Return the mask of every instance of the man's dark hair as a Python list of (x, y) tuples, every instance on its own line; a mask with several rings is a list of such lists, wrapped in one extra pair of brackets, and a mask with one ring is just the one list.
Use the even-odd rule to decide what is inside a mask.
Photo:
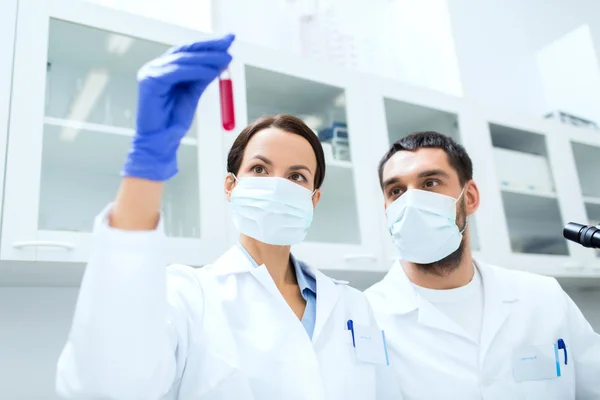
[(434, 131), (426, 131), (424, 132), (415, 132), (395, 142), (381, 160), (379, 164), (378, 171), (380, 185), (383, 189), (383, 170), (388, 160), (395, 154), (400, 151), (415, 151), (422, 148), (437, 148), (441, 149), (446, 153), (449, 163), (457, 173), (461, 186), (473, 178), (473, 169), (472, 162), (464, 147), (456, 142), (450, 137)]

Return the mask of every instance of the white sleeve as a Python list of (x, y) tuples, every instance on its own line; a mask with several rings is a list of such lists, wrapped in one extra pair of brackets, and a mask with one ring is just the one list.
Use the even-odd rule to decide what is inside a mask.
[(577, 306), (565, 292), (567, 304), (566, 310), (567, 314), (568, 327), (571, 333), (571, 343), (566, 345), (571, 348), (567, 356), (572, 356), (575, 364), (576, 390), (576, 399), (600, 399), (600, 335), (594, 331)]
[(167, 263), (165, 257), (165, 236), (162, 230), (162, 221), (155, 231), (122, 231), (109, 227), (107, 220), (110, 205), (96, 218), (93, 235), (93, 249), (81, 286), (70, 333), (57, 365), (56, 390), (61, 397), (72, 399), (108, 398), (117, 400), (158, 399), (170, 391), (183, 369), (187, 344), (186, 331), (186, 310), (177, 299), (185, 288), (201, 291), (189, 267), (171, 272), (167, 283)]

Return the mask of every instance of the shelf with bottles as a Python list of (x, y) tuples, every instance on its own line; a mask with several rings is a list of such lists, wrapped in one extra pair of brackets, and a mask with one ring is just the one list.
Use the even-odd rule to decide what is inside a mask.
[[(45, 113), (47, 121), (65, 120), (72, 125), (79, 123), (87, 123), (107, 127), (95, 130), (113, 133), (124, 132), (118, 128), (133, 130), (135, 123), (135, 113), (137, 98), (137, 71), (144, 64), (165, 52), (170, 46), (59, 20), (50, 19), (47, 59)], [(196, 133), (195, 120), (188, 136), (193, 138)]]
[(315, 212), (313, 222), (306, 238), (306, 242), (360, 244), (361, 238), (353, 166), (350, 157), (352, 126), (347, 126), (345, 96), (345, 89), (338, 87), (324, 84), (252, 66), (246, 65), (245, 70), (247, 113), (248, 120), (252, 121), (264, 115), (273, 115), (282, 113), (294, 115), (302, 119), (320, 138), (325, 155), (327, 171), (322, 190), (323, 194)]
[[(252, 121), (264, 115), (273, 115), (282, 113), (294, 115), (302, 119), (321, 138), (328, 161), (350, 161), (349, 151), (341, 151), (335, 147), (333, 131), (327, 136), (326, 131), (344, 130), (345, 143), (340, 143), (341, 147), (350, 148), (351, 127), (347, 127), (345, 96), (345, 90), (342, 88), (308, 80), (256, 67), (245, 65), (245, 72), (247, 108), (248, 121)], [(338, 166), (348, 167), (348, 164), (333, 162)]]
[[(99, 133), (99, 129), (87, 129), (89, 124), (78, 124), (74, 131), (70, 124), (63, 124), (50, 121), (44, 128), (38, 223), (39, 229), (54, 231), (91, 232), (95, 215), (107, 204), (114, 199), (121, 178), (120, 172), (130, 146), (131, 138), (127, 131), (114, 134), (114, 127), (101, 127), (113, 134)], [(177, 176), (166, 184), (163, 206), (166, 234), (173, 237), (200, 237), (199, 198), (199, 184), (197, 154), (197, 147), (193, 145), (185, 145), (180, 147), (178, 159), (180, 171)]]

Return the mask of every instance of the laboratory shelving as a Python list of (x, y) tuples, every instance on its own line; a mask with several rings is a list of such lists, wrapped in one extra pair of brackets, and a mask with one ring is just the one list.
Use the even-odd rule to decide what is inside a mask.
[[(146, 19), (82, 1), (54, 1), (32, 2), (22, 0), (17, 22), (11, 104), (9, 147), (12, 151), (7, 156), (6, 193), (3, 206), (16, 212), (5, 212), (0, 256), (3, 260), (31, 262), (84, 262), (89, 256), (91, 233), (96, 214), (113, 199), (121, 178), (120, 173), (134, 132), (137, 89), (136, 74), (140, 67), (175, 44), (201, 35), (155, 21), (147, 26)], [(208, 264), (225, 249), (226, 234), (213, 228), (218, 225), (225, 206), (222, 202), (220, 179), (208, 173), (220, 164), (221, 142), (198, 139), (197, 131), (220, 132), (218, 117), (198, 112), (204, 123), (201, 129), (195, 121), (179, 152), (180, 174), (166, 185), (163, 201), (163, 212), (169, 247), (178, 261), (196, 265)], [(210, 89), (206, 97), (216, 99), (217, 93)]]
[[(323, 67), (312, 61), (289, 55), (273, 58), (271, 52), (254, 46), (238, 46), (236, 55), (245, 61), (232, 68), (234, 81), (239, 128), (261, 116), (285, 113), (302, 117), (317, 136), (333, 125), (344, 125), (347, 130), (347, 139), (342, 146), (331, 140), (322, 140), (326, 161), (326, 174), (321, 199), (316, 207), (312, 225), (305, 241), (293, 249), (298, 258), (311, 259), (312, 264), (321, 269), (363, 269), (375, 271), (385, 271), (380, 249), (378, 226), (372, 223), (377, 217), (377, 210), (366, 211), (371, 201), (368, 176), (371, 171), (359, 167), (368, 163), (369, 153), (362, 150), (368, 148), (367, 125), (360, 113), (362, 101), (359, 82), (354, 81), (350, 73), (338, 70), (334, 67)], [(225, 157), (235, 135), (225, 135)], [(232, 242), (237, 239), (237, 233), (230, 225), (229, 234)]]
[[(483, 108), (465, 99), (353, 71), (238, 41), (231, 50), (234, 60), (230, 68), (233, 80), (237, 123), (235, 131), (225, 133), (220, 124), (218, 89), (212, 84), (202, 97), (194, 125), (179, 150), (180, 174), (167, 184), (163, 205), (170, 261), (202, 266), (218, 258), (237, 238), (223, 190), (226, 156), (237, 134), (249, 122), (262, 115), (289, 113), (303, 118), (316, 134), (334, 124), (346, 124), (348, 133), (347, 152), (335, 152), (331, 143), (325, 142), (327, 174), (313, 224), (305, 242), (293, 249), (298, 258), (339, 278), (378, 280), (397, 255), (386, 229), (384, 205), (377, 174), (378, 161), (393, 142), (414, 131), (438, 130), (463, 144), (473, 159), (475, 180), (481, 193), (481, 206), (469, 222), (470, 239), (479, 259), (507, 267), (562, 277), (600, 277), (600, 256), (562, 238), (562, 228), (567, 221), (600, 223), (600, 133), (536, 117)], [(136, 69), (173, 45), (207, 36), (202, 33), (80, 0), (20, 0), (18, 18), (15, 1), (9, 1), (9, 19), (17, 37), (11, 36), (11, 27), (0, 23), (0, 31), (6, 34), (0, 48), (7, 56), (0, 61), (0, 128), (0, 153), (4, 183), (2, 225), (0, 245), (0, 280), (5, 283), (77, 284), (83, 265), (90, 255), (92, 225), (96, 214), (113, 198), (120, 179), (120, 170), (135, 128)]]
[(548, 161), (544, 134), (535, 133), (496, 124), (490, 124), (490, 132), (494, 148), (495, 160), (499, 183), (502, 189), (502, 198), (510, 236), (512, 251), (518, 253), (568, 255), (568, 248), (561, 234), (563, 223), (554, 186), (554, 180)]

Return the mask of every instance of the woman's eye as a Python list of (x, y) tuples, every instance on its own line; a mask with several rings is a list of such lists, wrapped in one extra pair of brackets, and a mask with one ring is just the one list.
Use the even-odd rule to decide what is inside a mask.
[(306, 180), (304, 176), (298, 173), (295, 173), (291, 175), (289, 179), (291, 179), (293, 181), (301, 182)]
[(261, 166), (257, 165), (252, 168), (252, 172), (256, 173), (257, 174), (261, 174), (265, 172), (265, 168)]

